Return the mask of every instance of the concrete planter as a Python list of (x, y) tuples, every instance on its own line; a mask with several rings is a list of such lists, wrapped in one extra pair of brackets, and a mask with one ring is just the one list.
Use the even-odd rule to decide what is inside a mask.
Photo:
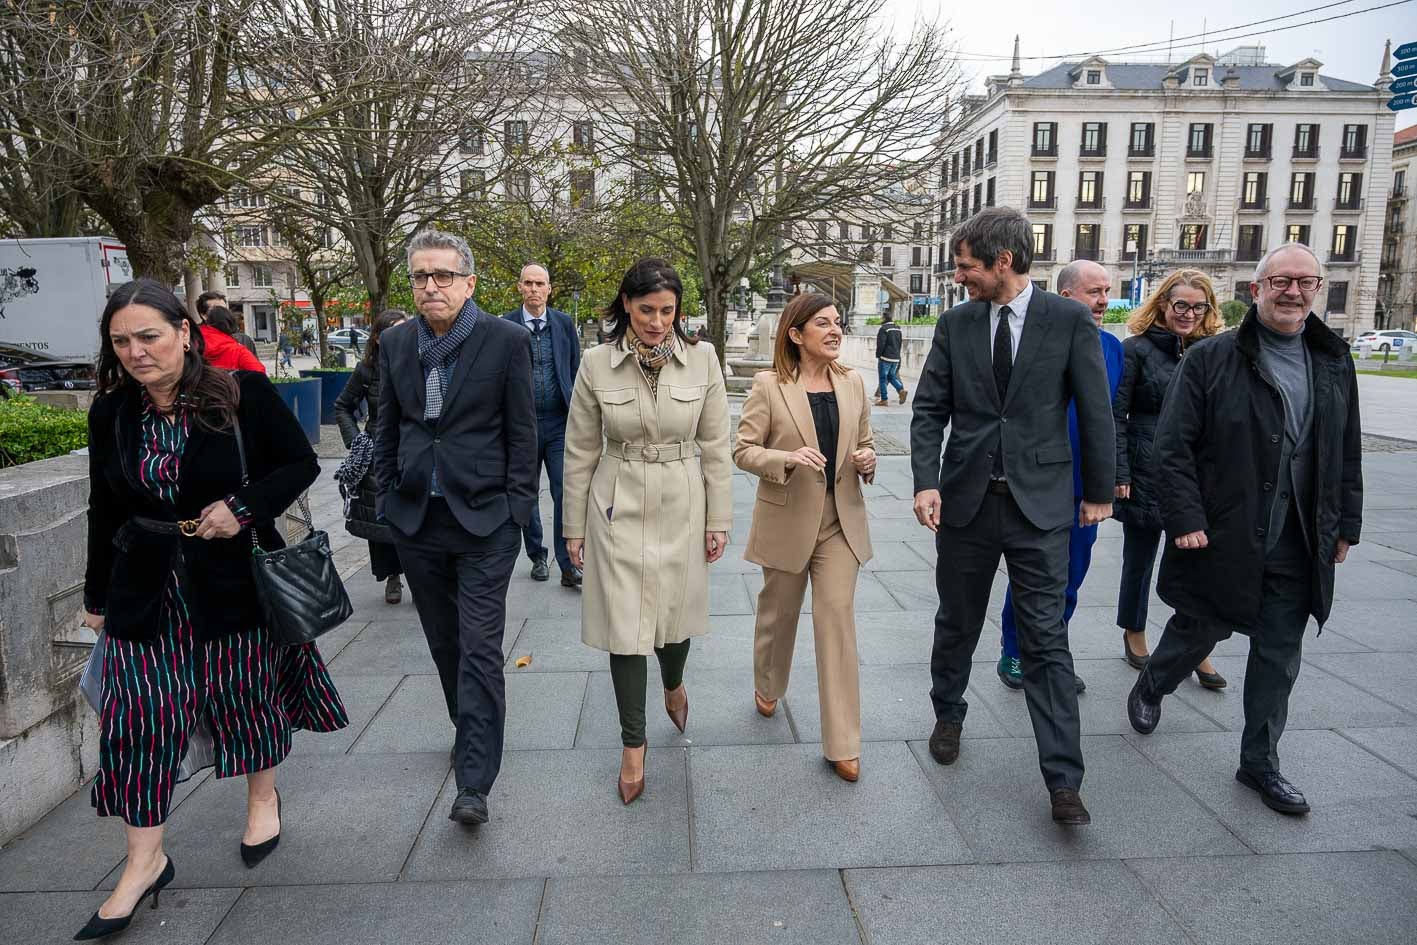
[(321, 385), (320, 406), (320, 423), (324, 425), (332, 425), (336, 423), (334, 411), (335, 402), (343, 391), (353, 371), (338, 369), (308, 369), (299, 371), (300, 377), (320, 380)]
[(322, 381), (318, 378), (303, 378), (298, 380), (275, 383), (275, 389), (282, 400), (297, 418), (309, 441), (313, 445), (318, 444), (320, 439)]

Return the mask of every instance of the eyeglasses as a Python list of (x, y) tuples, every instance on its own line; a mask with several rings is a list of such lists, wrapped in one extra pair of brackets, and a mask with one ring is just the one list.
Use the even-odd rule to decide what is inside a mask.
[(1321, 285), (1323, 281), (1322, 277), (1314, 276), (1293, 277), (1285, 275), (1263, 277), (1264, 281), (1268, 283), (1269, 287), (1276, 292), (1283, 292), (1288, 290), (1292, 284), (1297, 283), (1301, 291), (1308, 292), (1316, 291)]
[(1177, 300), (1170, 302), (1169, 307), (1170, 311), (1176, 315), (1183, 317), (1190, 313), (1194, 313), (1197, 317), (1204, 317), (1210, 312), (1211, 308), (1209, 304), (1204, 302), (1192, 304), (1184, 301)]
[(413, 287), (421, 289), (426, 287), (431, 277), (435, 286), (442, 288), (450, 287), (456, 278), (469, 276), (471, 273), (439, 270), (434, 272), (412, 272), (410, 276)]

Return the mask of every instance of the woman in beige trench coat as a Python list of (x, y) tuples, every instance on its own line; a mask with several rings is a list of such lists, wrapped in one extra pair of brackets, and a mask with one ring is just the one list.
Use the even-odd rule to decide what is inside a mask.
[(720, 558), (726, 545), (732, 513), (728, 410), (722, 371), (713, 347), (687, 339), (680, 318), (683, 283), (664, 260), (643, 259), (628, 271), (609, 313), (614, 323), (606, 343), (586, 352), (575, 382), (565, 436), (563, 487), (563, 533), (573, 565), (584, 568), (582, 641), (609, 654), (624, 747), (618, 786), (623, 803), (630, 803), (644, 791), (646, 657), (653, 651), (660, 665), (667, 713), (681, 732), (687, 722), (688, 700), (681, 680), (691, 637), (706, 633), (708, 617), (708, 564)]

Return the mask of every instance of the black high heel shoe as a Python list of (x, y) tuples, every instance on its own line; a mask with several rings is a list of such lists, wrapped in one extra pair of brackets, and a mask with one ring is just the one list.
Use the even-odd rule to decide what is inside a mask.
[(1124, 655), (1126, 662), (1135, 669), (1140, 670), (1145, 668), (1149, 655), (1139, 656), (1134, 653), (1130, 646), (1128, 637), (1129, 631), (1124, 629), (1122, 638)]
[(166, 864), (158, 877), (150, 887), (144, 891), (130, 913), (124, 916), (113, 918), (103, 918), (97, 910), (86, 924), (74, 937), (75, 941), (95, 940), (125, 930), (130, 924), (134, 915), (148, 896), (152, 896), (152, 909), (156, 910), (159, 905), (160, 892), (175, 879), (175, 868), (172, 860), (168, 856)]
[[(255, 845), (240, 844), (240, 850), (241, 858), (248, 869), (259, 865), (278, 845), (280, 838), (279, 828), (277, 834), (269, 839)], [(278, 827), (281, 821), (281, 803), (279, 793), (276, 789)]]

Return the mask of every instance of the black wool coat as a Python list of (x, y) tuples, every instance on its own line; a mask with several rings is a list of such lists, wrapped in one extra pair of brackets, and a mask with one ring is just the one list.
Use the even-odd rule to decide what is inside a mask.
[(133, 383), (98, 397), (89, 413), (90, 500), (85, 605), (90, 612), (105, 614), (105, 629), (113, 638), (148, 641), (157, 637), (163, 592), (174, 566), (184, 569), (184, 596), (199, 641), (253, 630), (263, 622), (252, 572), (252, 543), (249, 529), (227, 539), (205, 539), (156, 534), (131, 523), (134, 516), (171, 521), (199, 518), (202, 509), (233, 494), (250, 510), (263, 549), (285, 547), (274, 520), (319, 476), (319, 464), (302, 428), (263, 373), (235, 371), (241, 395), (238, 413), (250, 482), (242, 487), (240, 457), (233, 431), (210, 432), (194, 421), (180, 462), (179, 495), (175, 511), (142, 486), (138, 476), (141, 390)]
[(1165, 397), (1183, 353), (1183, 341), (1164, 327), (1154, 326), (1141, 335), (1130, 337), (1123, 342), (1124, 370), (1113, 403), (1113, 416), (1116, 429), (1117, 485), (1130, 484), (1130, 499), (1116, 499), (1113, 516), (1127, 525), (1158, 531), (1163, 529), (1154, 464), (1154, 439), (1156, 425)]
[[(1280, 392), (1259, 365), (1258, 316), (1253, 306), (1238, 329), (1196, 343), (1188, 349), (1163, 407), (1156, 435), (1157, 469), (1165, 474), (1167, 487), (1158, 494), (1168, 539), (1204, 530), (1209, 547), (1185, 551), (1166, 541), (1158, 582), (1159, 596), (1179, 613), (1226, 622), (1243, 631), (1256, 626), (1259, 617), (1267, 530), (1278, 477), (1285, 415)], [(1312, 313), (1303, 331), (1312, 377), (1313, 508), (1300, 510), (1314, 538), (1310, 612), (1322, 626), (1331, 609), (1335, 567), (1333, 558), (1339, 538), (1357, 545), (1362, 523), (1361, 435), (1356, 374), (1347, 344)]]

